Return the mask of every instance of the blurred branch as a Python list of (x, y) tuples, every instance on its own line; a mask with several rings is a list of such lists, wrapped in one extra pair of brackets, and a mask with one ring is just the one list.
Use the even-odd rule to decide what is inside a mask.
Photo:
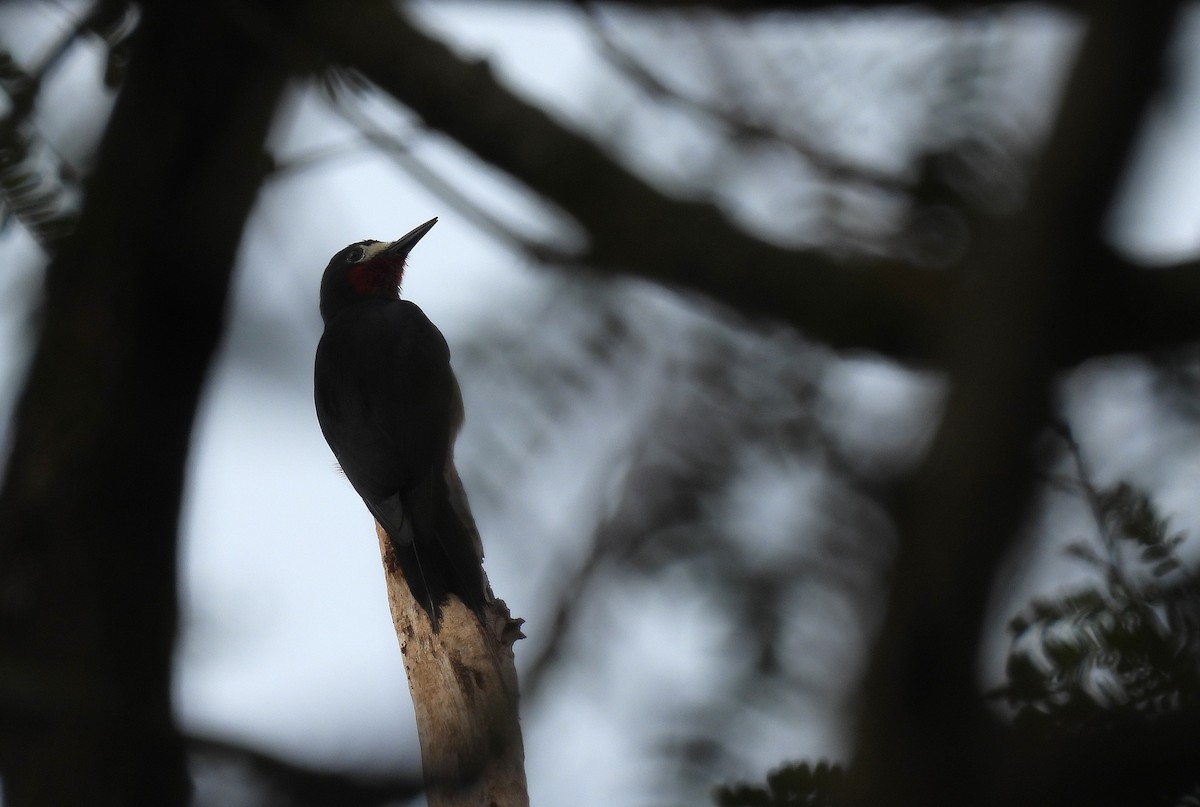
[(537, 631), (545, 639), (539, 644), (535, 644), (536, 651), (522, 671), (523, 693), (526, 704), (536, 702), (541, 694), (548, 674), (560, 661), (573, 631), (579, 609), (587, 603), (592, 588), (607, 560), (617, 551), (610, 539), (610, 531), (605, 529), (608, 521), (603, 521), (592, 531), (589, 551), (586, 558), (566, 577), (562, 579), (557, 591), (552, 594), (553, 611), (547, 623)]
[(457, 210), (465, 219), (490, 236), (539, 263), (568, 265), (577, 261), (576, 257), (547, 243), (535, 241), (523, 235), (471, 199), (457, 184), (447, 179), (418, 156), (410, 146), (411, 136), (399, 136), (386, 130), (357, 108), (345, 92), (328, 85), (326, 95), (334, 110), (361, 133), (365, 141), (393, 160), (398, 167), (435, 195)]
[[(783, 328), (774, 339), (707, 322), (687, 327), (664, 340), (688, 347), (672, 351), (649, 372), (655, 387), (640, 394), (654, 403), (628, 432), (639, 437), (610, 447), (616, 455), (627, 459), (616, 466), (620, 476), (597, 484), (602, 488), (615, 487), (617, 495), (601, 514), (588, 540), (586, 555), (567, 573), (554, 575), (553, 610), (542, 640), (523, 674), (526, 697), (536, 697), (541, 684), (570, 648), (579, 613), (598, 604), (594, 594), (629, 567), (648, 575), (685, 568), (702, 579), (707, 597), (759, 652), (754, 675), (781, 675), (777, 662), (782, 595), (821, 564), (799, 552), (795, 562), (778, 562), (767, 570), (747, 561), (742, 549), (747, 538), (723, 519), (728, 494), (747, 466), (806, 455), (853, 484), (852, 473), (812, 417), (818, 390), (813, 367), (829, 360), (827, 353), (807, 345)], [(812, 576), (839, 585), (859, 567), (820, 570)], [(618, 314), (630, 318), (629, 329), (638, 330), (646, 311), (622, 306)], [(794, 543), (807, 546), (820, 538), (796, 534)], [(613, 370), (628, 377), (628, 366), (621, 364)]]
[[(20, 125), (15, 119), (0, 122), (0, 230), (6, 226), (14, 216), (48, 253), (52, 253), (61, 239), (69, 234), (74, 225), (76, 212), (69, 205), (70, 186), (60, 180), (71, 173), (67, 165), (52, 159), (49, 145), (29, 131), (32, 127)], [(7, 61), (7, 54), (0, 54), (0, 61)]]
[(186, 740), (193, 767), (199, 767), (202, 780), (205, 767), (241, 768), (237, 775), (225, 770), (213, 773), (219, 784), (232, 780), (253, 780), (254, 787), (237, 788), (254, 793), (264, 788), (272, 795), (269, 803), (287, 805), (291, 807), (381, 807), (412, 799), (424, 791), (420, 777), (370, 777), (313, 769), (243, 745), (213, 738), (192, 736)]
[(539, 107), (521, 99), (497, 81), (485, 62), (464, 60), (442, 41), (424, 33), (386, 3), (361, 3), (345, 7), (309, 1), (302, 16), (312, 46), (325, 48), (334, 60), (354, 68), (479, 157), (510, 174), (576, 219), (591, 237), (588, 249), (576, 259), (602, 271), (621, 271), (681, 289), (700, 293), (747, 314), (783, 320), (834, 346), (867, 348), (919, 360), (936, 361), (939, 353), (932, 338), (932, 323), (944, 315), (953, 293), (944, 276), (896, 261), (840, 262), (816, 251), (786, 249), (753, 237), (732, 225), (716, 205), (672, 198), (641, 179), (588, 138), (568, 128)]
[(77, 36), (74, 31), (59, 40), (33, 70), (25, 71), (8, 52), (0, 52), (0, 85), (8, 96), (11, 106), (9, 112), (0, 122), (0, 191), (3, 197), (4, 226), (10, 214), (20, 220), (48, 252), (56, 242), (70, 231), (73, 217), (65, 208), (66, 187), (50, 178), (51, 174), (61, 177), (70, 176), (69, 167), (62, 161), (55, 158), (50, 166), (38, 164), (37, 155), (50, 155), (52, 151), (30, 121), (41, 86), (47, 72), (65, 53)]
[(105, 40), (112, 49), (126, 42), (132, 30), (134, 13), (131, 5), (123, 0), (99, 0), (48, 48), (34, 66), (21, 74), (18, 81), (13, 81), (11, 76), (6, 74), (0, 82), (12, 101), (12, 108), (6, 120), (20, 122), (32, 112), (37, 96), (46, 78), (61, 62), (80, 38), (87, 34), (96, 34)]
[(1062, 364), (1073, 364), (1093, 356), (1124, 352), (1148, 352), (1175, 348), (1200, 339), (1200, 259), (1192, 259), (1160, 267), (1148, 267), (1103, 247), (1094, 253), (1086, 278), (1075, 288), (1075, 304), (1064, 319), (1065, 326), (1053, 335)]
[(732, 415), (751, 411), (734, 400), (739, 389), (728, 378), (739, 368), (737, 346), (714, 331), (690, 332), (685, 339), (702, 345), (679, 364), (659, 370), (664, 378), (652, 399), (657, 403), (635, 434), (653, 435), (616, 448), (627, 458), (614, 507), (598, 521), (590, 536), (588, 554), (572, 573), (562, 578), (553, 597), (554, 610), (544, 642), (523, 674), (527, 695), (534, 696), (568, 645), (579, 610), (587, 606), (593, 587), (606, 569), (637, 562), (637, 556), (671, 555), (663, 536), (677, 530), (690, 535), (688, 554), (715, 544), (698, 539), (707, 515), (706, 506), (728, 482), (736, 467), (736, 458), (749, 429)]
[[(479, 157), (515, 177), (578, 221), (590, 237), (589, 247), (570, 261), (602, 271), (626, 273), (684, 291), (697, 293), (749, 316), (780, 320), (835, 348), (873, 350), (899, 359), (937, 365), (947, 362), (939, 335), (949, 313), (962, 309), (967, 294), (957, 276), (890, 259), (839, 260), (814, 250), (784, 248), (752, 236), (732, 225), (717, 205), (669, 197), (632, 172), (599, 145), (503, 87), (484, 61), (464, 59), (441, 41), (421, 31), (387, 3), (365, 2), (343, 7), (311, 0), (303, 7), (301, 36), (342, 64), (355, 69)], [(1200, 289), (1200, 277), (1189, 271), (1147, 273), (1132, 263), (1108, 260), (1108, 273), (1081, 279), (1083, 304), (1066, 313), (1063, 326), (1045, 337), (1047, 354), (1055, 366), (1069, 365), (1095, 354), (1173, 344), (1200, 336), (1200, 294), (1178, 295), (1177, 288)], [(1093, 263), (1102, 265), (1100, 250), (1091, 250)]]
[(72, 231), (77, 212), (71, 204), (71, 195), (78, 191), (80, 175), (38, 131), (32, 119), (38, 97), (47, 78), (84, 35), (95, 34), (108, 43), (109, 63), (106, 80), (111, 86), (117, 83), (119, 70), (114, 64), (123, 65), (135, 15), (130, 5), (122, 0), (99, 0), (48, 48), (31, 68), (24, 70), (8, 52), (0, 52), (0, 87), (9, 97), (10, 109), (0, 122), (0, 194), (4, 198), (0, 229), (6, 224), (9, 215), (16, 216), (47, 252), (52, 252), (58, 241)]
[(689, 94), (661, 78), (629, 49), (618, 43), (599, 13), (596, 3), (588, 2), (584, 4), (588, 29), (604, 58), (652, 100), (669, 102), (714, 121), (727, 130), (734, 141), (768, 141), (789, 148), (829, 181), (862, 183), (891, 191), (906, 191), (912, 183), (892, 174), (842, 160), (836, 155), (790, 133), (785, 133), (766, 123), (755, 121), (726, 109), (716, 103)]

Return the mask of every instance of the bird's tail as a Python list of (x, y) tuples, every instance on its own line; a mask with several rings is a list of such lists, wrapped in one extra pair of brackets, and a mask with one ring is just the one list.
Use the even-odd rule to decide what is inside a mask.
[(396, 530), (385, 524), (392, 546), (413, 596), (430, 617), (435, 631), (439, 626), (442, 608), (452, 593), (479, 616), (492, 596), (482, 568), (482, 546), (464, 491), (452, 464), (448, 464), (446, 475), (434, 474), (402, 497), (405, 524)]

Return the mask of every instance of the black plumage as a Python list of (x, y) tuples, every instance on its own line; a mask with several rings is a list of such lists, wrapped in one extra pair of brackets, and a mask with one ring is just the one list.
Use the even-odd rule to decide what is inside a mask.
[(415, 303), (399, 298), (399, 286), (409, 251), (436, 222), (435, 218), (392, 243), (365, 241), (348, 246), (332, 257), (321, 282), (321, 312), (325, 327), (315, 358), (315, 405), (320, 426), (343, 472), (387, 534), (413, 595), (438, 627), (441, 607), (452, 593), (479, 614), (487, 600), (478, 535), (451, 502), (452, 449), (463, 418), (462, 396), (450, 364), (450, 351), (444, 336)]

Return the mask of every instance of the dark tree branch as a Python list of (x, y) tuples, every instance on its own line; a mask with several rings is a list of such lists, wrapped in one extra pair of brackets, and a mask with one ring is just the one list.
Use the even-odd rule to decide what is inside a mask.
[[(733, 226), (716, 205), (671, 197), (637, 176), (601, 147), (503, 86), (484, 62), (465, 60), (443, 43), (419, 30), (387, 3), (363, 3), (341, 8), (313, 1), (305, 6), (299, 38), (343, 65), (357, 69), (436, 128), (559, 207), (580, 223), (590, 238), (589, 247), (572, 262), (604, 272), (620, 272), (707, 297), (748, 316), (780, 320), (835, 348), (872, 350), (898, 359), (938, 365), (946, 361), (937, 335), (948, 312), (962, 307), (964, 293), (953, 276), (888, 259), (840, 261), (813, 250), (789, 249), (762, 241)], [(1149, 273), (1132, 263), (1094, 252), (1096, 276), (1082, 279), (1083, 303), (1046, 342), (1055, 366), (1068, 366), (1095, 354), (1171, 346), (1200, 337), (1200, 273), (1192, 263)]]
[(934, 361), (938, 351), (931, 338), (933, 322), (943, 314), (952, 295), (942, 275), (896, 262), (876, 261), (848, 264), (814, 251), (786, 249), (760, 240), (733, 226), (715, 205), (672, 198), (640, 178), (592, 141), (566, 127), (538, 107), (518, 97), (497, 81), (485, 62), (466, 61), (440, 41), (424, 33), (385, 3), (362, 3), (344, 7), (314, 2), (304, 5), (303, 24), (313, 48), (325, 48), (334, 61), (355, 68), (444, 133), (485, 160), (515, 177), (577, 220), (592, 239), (581, 261), (601, 271), (620, 271), (680, 289), (700, 293), (747, 314), (783, 320), (836, 347), (869, 349), (910, 358)]
[(1074, 307), (1064, 318), (1063, 327), (1054, 334), (1059, 365), (1069, 366), (1094, 356), (1125, 352), (1151, 352), (1175, 349), (1200, 339), (1200, 260), (1193, 259), (1157, 268), (1148, 268), (1102, 247), (1096, 251), (1088, 272), (1076, 287)]
[(391, 159), (403, 171), (433, 194), (440, 198), (481, 231), (537, 262), (568, 266), (577, 260), (576, 256), (547, 243), (535, 241), (523, 235), (469, 197), (466, 193), (419, 157), (409, 143), (416, 132), (407, 137), (385, 130), (355, 106), (353, 101), (336, 88), (327, 93), (333, 109), (360, 132), (366, 142)]
[(230, 767), (242, 769), (235, 775), (224, 769), (214, 774), (222, 779), (246, 779), (254, 781), (254, 787), (245, 788), (253, 793), (265, 787), (272, 797), (270, 804), (278, 802), (293, 807), (381, 807), (413, 799), (425, 790), (421, 777), (373, 777), (314, 769), (244, 745), (209, 737), (192, 736), (186, 739), (189, 757), (202, 768), (209, 765), (225, 769)]

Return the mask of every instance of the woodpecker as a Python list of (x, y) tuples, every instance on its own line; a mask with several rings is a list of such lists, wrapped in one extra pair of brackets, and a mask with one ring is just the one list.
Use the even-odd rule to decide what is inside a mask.
[(438, 630), (441, 609), (451, 593), (480, 615), (488, 597), (477, 532), (462, 519), (452, 503), (448, 471), (456, 481), (452, 458), (453, 446), (464, 417), (461, 393), (450, 363), (450, 351), (444, 336), (416, 304), (399, 296), (408, 253), (437, 221), (435, 217), (393, 242), (366, 240), (351, 244), (334, 255), (324, 271), (320, 288), (320, 312), (325, 326), (315, 357), (314, 392), (316, 411), (321, 429), (345, 476), (387, 534), (411, 592)]

